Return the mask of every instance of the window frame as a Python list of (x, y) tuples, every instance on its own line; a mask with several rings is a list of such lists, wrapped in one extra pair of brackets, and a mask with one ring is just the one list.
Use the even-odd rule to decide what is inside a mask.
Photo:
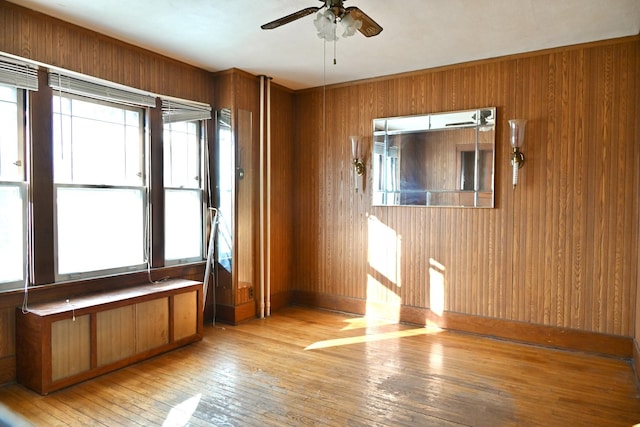
[[(163, 182), (163, 193), (165, 200), (164, 207), (165, 211), (164, 216), (164, 265), (169, 266), (200, 262), (206, 257), (205, 252), (206, 250), (207, 240), (205, 235), (207, 226), (206, 221), (207, 205), (206, 198), (207, 195), (204, 184), (208, 179), (208, 172), (205, 166), (205, 157), (207, 154), (207, 142), (206, 119), (198, 119), (194, 120), (188, 119), (186, 120), (168, 121), (163, 123), (163, 142), (164, 148), (168, 142), (164, 137), (167, 132), (166, 127), (178, 123), (196, 123), (196, 137), (198, 141), (198, 185), (193, 187), (175, 186)], [(199, 215), (200, 222), (199, 227), (200, 232), (199, 255), (191, 257), (168, 258), (167, 237), (168, 233), (167, 197), (167, 192), (197, 192), (199, 196), (199, 202), (200, 206)], [(166, 164), (174, 165), (165, 155), (163, 159), (162, 171), (158, 171), (164, 176), (166, 176)]]
[(16, 166), (20, 168), (19, 174), (21, 179), (3, 179), (0, 174), (0, 186), (5, 187), (17, 187), (22, 200), (22, 207), (21, 211), (22, 215), (22, 265), (23, 267), (20, 279), (8, 281), (0, 282), (0, 291), (5, 291), (14, 290), (22, 288), (28, 279), (29, 273), (28, 269), (30, 253), (29, 252), (29, 214), (28, 210), (29, 186), (29, 182), (27, 179), (27, 167), (26, 163), (27, 155), (27, 146), (26, 141), (27, 129), (26, 127), (28, 114), (27, 109), (27, 100), (28, 90), (24, 88), (0, 82), (0, 85), (6, 87), (14, 89), (16, 94), (16, 101), (17, 153)]
[[(94, 270), (67, 272), (60, 273), (58, 215), (58, 203), (54, 202), (53, 213), (53, 230), (54, 240), (53, 244), (54, 258), (54, 279), (56, 283), (71, 280), (94, 278), (129, 272), (142, 271), (148, 267), (151, 237), (149, 231), (149, 172), (150, 168), (149, 159), (148, 137), (146, 129), (149, 116), (148, 108), (137, 105), (131, 105), (114, 101), (109, 101), (75, 93), (71, 93), (54, 89), (51, 100), (52, 104), (56, 102), (56, 97), (63, 97), (72, 100), (76, 99), (85, 102), (108, 106), (124, 110), (134, 110), (140, 113), (138, 126), (139, 130), (140, 185), (101, 183), (57, 182), (55, 176), (55, 166), (57, 158), (53, 150), (54, 175), (52, 180), (54, 201), (58, 200), (59, 188), (79, 188), (113, 190), (121, 189), (126, 190), (134, 189), (140, 191), (142, 202), (141, 220), (143, 225), (142, 246), (143, 250), (142, 257), (143, 262), (134, 264), (117, 267)], [(52, 122), (56, 120), (57, 115), (63, 116), (63, 111), (56, 112), (52, 111)], [(73, 119), (73, 109), (69, 116)], [(52, 138), (52, 143), (55, 144), (55, 138)], [(73, 124), (72, 120), (70, 127), (72, 130)]]

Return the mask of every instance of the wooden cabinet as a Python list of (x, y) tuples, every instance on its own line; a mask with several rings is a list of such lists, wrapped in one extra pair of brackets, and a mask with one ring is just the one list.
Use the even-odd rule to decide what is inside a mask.
[(18, 382), (40, 393), (45, 394), (158, 354), (201, 339), (203, 323), (202, 308), (202, 283), (186, 280), (169, 280), (161, 283), (146, 285), (55, 302), (31, 306), (25, 315), (20, 308), (16, 312), (16, 366)]

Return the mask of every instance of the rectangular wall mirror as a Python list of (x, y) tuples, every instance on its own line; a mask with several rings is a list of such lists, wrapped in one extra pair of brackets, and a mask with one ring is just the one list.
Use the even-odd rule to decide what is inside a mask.
[(495, 107), (424, 115), (373, 119), (372, 173), (373, 177), (373, 206), (430, 206), (492, 208), (494, 204)]

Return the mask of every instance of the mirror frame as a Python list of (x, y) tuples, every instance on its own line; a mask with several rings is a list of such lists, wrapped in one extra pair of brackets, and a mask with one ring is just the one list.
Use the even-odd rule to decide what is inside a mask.
[(373, 121), (372, 173), (373, 177), (372, 206), (407, 206), (440, 207), (489, 208), (495, 207), (495, 141), (496, 107), (482, 108), (429, 114), (386, 118), (377, 118)]

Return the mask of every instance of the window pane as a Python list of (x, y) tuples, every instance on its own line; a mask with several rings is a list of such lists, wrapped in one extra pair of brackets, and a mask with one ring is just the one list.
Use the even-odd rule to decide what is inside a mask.
[[(143, 109), (78, 97), (66, 94), (59, 94), (53, 97), (54, 179), (56, 184), (56, 231), (57, 279), (78, 276), (86, 277), (95, 272), (106, 274), (144, 265), (146, 238), (145, 224), (146, 194), (144, 171), (144, 142), (142, 128)], [(113, 188), (88, 188), (81, 185), (105, 185)]]
[(89, 101), (61, 96), (54, 96), (53, 105), (54, 114), (53, 119), (55, 164), (54, 170), (56, 183), (144, 186), (142, 138), (142, 110), (102, 104), (95, 101)]
[(233, 196), (233, 188), (235, 176), (234, 153), (234, 148), (231, 131), (227, 128), (222, 128), (219, 132), (218, 172), (219, 200), (218, 251), (218, 263), (227, 270), (231, 271), (233, 236), (232, 232), (233, 228), (234, 203)]
[(4, 290), (20, 288), (24, 279), (26, 220), (26, 186), (24, 170), (23, 133), (24, 115), (22, 97), (24, 91), (11, 87), (0, 85), (0, 289)]
[(24, 181), (22, 170), (21, 157), (21, 145), (19, 140), (18, 123), (19, 123), (18, 116), (19, 112), (17, 100), (17, 89), (0, 86), (0, 180), (20, 181)]
[(24, 235), (25, 231), (24, 222), (24, 197), (23, 184), (17, 184), (13, 185), (0, 185), (0, 224), (0, 284), (10, 282), (22, 282), (24, 275)]
[[(71, 170), (72, 172), (71, 153), (71, 116), (59, 115), (54, 114), (53, 122), (54, 156), (55, 161), (54, 172), (54, 182), (63, 183), (71, 183), (72, 179)], [(54, 101), (54, 106), (57, 104)]]
[(202, 203), (200, 190), (171, 190), (165, 190), (165, 257), (167, 260), (202, 259)]
[(106, 105), (96, 102), (85, 101), (77, 99), (72, 99), (72, 108), (73, 116), (77, 117), (88, 118), (94, 120), (117, 124), (124, 125), (125, 121), (125, 109), (109, 105)]
[(124, 184), (124, 153), (122, 140), (123, 127), (119, 125), (93, 120), (74, 117), (72, 123), (72, 182), (88, 184)]
[(164, 182), (166, 187), (181, 188), (200, 188), (200, 149), (201, 145), (198, 133), (198, 122), (177, 122), (164, 125)]
[(57, 244), (58, 274), (63, 275), (72, 273), (85, 272), (140, 265), (145, 263), (144, 250), (144, 189), (107, 189), (64, 187), (58, 186), (57, 191)]
[(0, 86), (0, 101), (4, 101), (12, 103), (16, 103), (17, 101), (17, 88), (1, 85)]

